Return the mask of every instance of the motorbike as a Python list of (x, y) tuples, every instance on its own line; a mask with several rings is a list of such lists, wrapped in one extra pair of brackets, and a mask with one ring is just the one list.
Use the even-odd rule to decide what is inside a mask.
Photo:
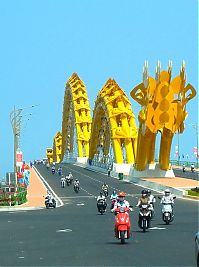
[(62, 171), (60, 170), (58, 170), (58, 175), (61, 176), (62, 175)]
[(149, 208), (151, 206), (147, 204), (141, 204), (140, 206), (139, 217), (138, 226), (144, 231), (142, 232), (146, 232), (146, 231), (150, 226), (151, 212)]
[(191, 167), (191, 172), (193, 173), (195, 168), (192, 166)]
[(74, 190), (77, 194), (78, 193), (80, 189), (79, 186), (80, 185), (74, 185)]
[(52, 208), (50, 207), (55, 208), (56, 208), (56, 200), (54, 198), (50, 198), (49, 200), (49, 198), (45, 198), (45, 204), (46, 208)]
[(105, 213), (107, 204), (106, 205), (106, 201), (102, 199), (100, 199), (97, 203), (98, 212), (102, 214)]
[(184, 173), (185, 171), (185, 167), (183, 165), (182, 170)]
[(120, 208), (115, 209), (115, 237), (121, 241), (121, 244), (124, 244), (126, 239), (129, 239), (131, 235), (131, 226), (129, 214), (130, 209), (128, 208), (118, 207)]
[(52, 173), (54, 176), (55, 172), (55, 169), (52, 169)]
[(65, 186), (65, 179), (63, 177), (61, 180), (61, 188), (64, 188)]
[[(168, 225), (170, 223), (174, 220), (173, 207), (173, 203), (171, 202), (164, 202), (166, 203), (162, 203), (162, 218), (164, 222)], [(174, 200), (177, 197), (173, 197)], [(160, 196), (159, 199), (161, 199)]]
[(71, 184), (71, 180), (69, 176), (67, 176), (66, 179), (67, 186), (69, 186)]
[(150, 219), (154, 219), (153, 218), (155, 214), (154, 207), (154, 203), (152, 202), (151, 201), (149, 205), (150, 215)]

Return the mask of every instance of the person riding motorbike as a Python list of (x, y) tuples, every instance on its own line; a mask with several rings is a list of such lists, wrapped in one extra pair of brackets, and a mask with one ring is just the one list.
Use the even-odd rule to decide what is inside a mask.
[(47, 191), (47, 195), (45, 197), (45, 206), (46, 204), (47, 203), (51, 201), (54, 203), (55, 199), (54, 201), (54, 198), (50, 192), (51, 191)]
[(62, 167), (59, 167), (58, 170), (59, 177), (60, 176), (62, 175)]
[(46, 165), (46, 166), (48, 170), (50, 166), (49, 161)]
[(66, 179), (63, 174), (61, 177), (61, 186), (65, 187), (63, 186), (65, 186)]
[(111, 200), (113, 200), (113, 199), (117, 200), (118, 196), (115, 190), (114, 190), (110, 197)]
[(76, 186), (79, 190), (80, 186), (80, 183), (77, 178), (76, 180), (75, 178), (74, 185), (74, 189)]
[(118, 195), (118, 199), (115, 203), (113, 209), (110, 211), (114, 212), (117, 208), (121, 207), (125, 208), (129, 208), (131, 210), (129, 202), (126, 200), (125, 201), (126, 193), (122, 192), (119, 192)]
[(136, 207), (138, 207), (142, 205), (148, 205), (146, 204), (150, 205), (150, 197), (149, 199), (147, 190), (143, 189), (145, 190), (142, 190), (141, 194), (143, 195), (138, 199), (138, 203), (137, 203)]
[(71, 172), (70, 171), (68, 176), (72, 184), (73, 176)]
[[(147, 190), (143, 189), (145, 190), (142, 190), (141, 194), (142, 194), (140, 198), (139, 197), (138, 202), (136, 206), (137, 207), (139, 207), (141, 211), (142, 209), (142, 205), (147, 205), (148, 211), (150, 208), (150, 198), (149, 198)], [(142, 219), (141, 215), (139, 214), (138, 224), (139, 226), (140, 227)], [(150, 227), (150, 217), (148, 217), (148, 224)]]
[(169, 189), (167, 189), (164, 191), (164, 195), (161, 199), (160, 203), (162, 204), (167, 203), (165, 204), (170, 203), (172, 204), (172, 208), (174, 203), (174, 198), (175, 198), (171, 193)]
[[(130, 208), (130, 205), (128, 201), (126, 199), (125, 201), (126, 193), (124, 192), (119, 192), (118, 195), (118, 200), (119, 201), (115, 202), (113, 209), (110, 211), (115, 212), (115, 216), (116, 215), (118, 214), (117, 210), (121, 208), (123, 209), (127, 208), (130, 211), (132, 211), (132, 208)], [(115, 230), (115, 235), (117, 238), (118, 234), (118, 231), (116, 225), (115, 226), (114, 232)], [(130, 226), (130, 222), (129, 220), (128, 229), (128, 236), (130, 236), (130, 230), (131, 224)]]
[(98, 211), (100, 211), (99, 208), (99, 204), (102, 200), (103, 201), (105, 206), (105, 210), (106, 212), (107, 202), (106, 204), (106, 199), (102, 192), (100, 192), (100, 194), (97, 198), (97, 205)]
[(193, 163), (191, 165), (191, 172), (194, 172), (195, 167)]
[(153, 217), (154, 213), (154, 203), (156, 202), (156, 198), (152, 193), (151, 195), (151, 191), (149, 188), (147, 191), (148, 199), (149, 197), (150, 207), (149, 208), (151, 212), (151, 217)]
[(108, 196), (108, 186), (104, 181), (104, 184), (102, 186), (102, 192), (106, 195), (104, 196)]
[(54, 175), (55, 171), (55, 166), (53, 165), (51, 169), (51, 170)]
[(185, 164), (183, 164), (182, 167), (182, 171), (185, 172)]

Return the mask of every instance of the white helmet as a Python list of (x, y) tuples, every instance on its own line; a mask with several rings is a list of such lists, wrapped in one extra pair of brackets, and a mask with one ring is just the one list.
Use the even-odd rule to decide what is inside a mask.
[(166, 196), (170, 195), (170, 191), (171, 190), (167, 189), (164, 191), (165, 195), (168, 195)]

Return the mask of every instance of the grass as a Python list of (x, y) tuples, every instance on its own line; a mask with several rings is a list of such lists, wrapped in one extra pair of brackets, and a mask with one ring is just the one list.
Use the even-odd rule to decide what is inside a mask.
[(193, 196), (199, 197), (199, 188), (197, 187), (195, 188), (193, 188), (187, 191), (188, 193), (188, 195)]

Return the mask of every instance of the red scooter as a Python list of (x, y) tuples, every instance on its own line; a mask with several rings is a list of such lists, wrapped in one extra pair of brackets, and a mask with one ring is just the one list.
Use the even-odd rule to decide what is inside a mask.
[(133, 209), (120, 207), (114, 210), (116, 216), (115, 217), (115, 237), (121, 240), (121, 244), (124, 244), (126, 239), (129, 239), (131, 235), (130, 229), (131, 231), (131, 226), (129, 214), (129, 210), (130, 211)]

